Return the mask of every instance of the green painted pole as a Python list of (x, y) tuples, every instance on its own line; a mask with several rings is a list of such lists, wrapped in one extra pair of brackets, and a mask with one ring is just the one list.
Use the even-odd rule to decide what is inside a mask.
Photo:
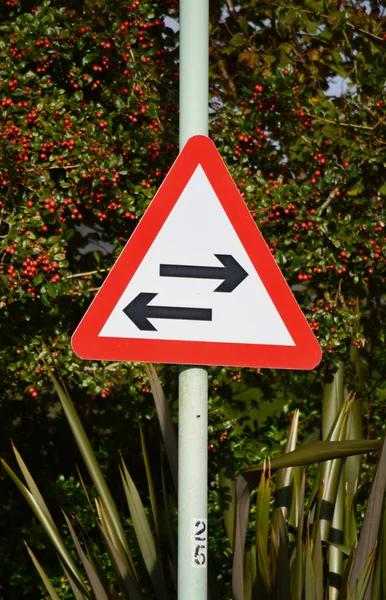
[[(207, 572), (207, 543), (208, 538), (207, 519), (208, 437), (208, 373), (205, 367), (181, 366), (179, 377), (179, 452), (178, 491), (179, 495), (178, 508), (178, 600), (207, 600), (208, 577)], [(208, 135), (208, 91), (209, 33), (209, 0), (180, 0), (180, 150), (192, 135)]]
[(208, 121), (209, 43), (209, 0), (180, 0), (180, 134), (180, 150), (191, 136), (200, 134), (208, 136)]

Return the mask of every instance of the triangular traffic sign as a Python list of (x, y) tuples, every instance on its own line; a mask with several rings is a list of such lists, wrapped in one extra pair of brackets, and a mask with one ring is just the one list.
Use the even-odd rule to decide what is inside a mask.
[(206, 136), (196, 136), (189, 139), (73, 335), (72, 346), (77, 355), (87, 359), (186, 364), (217, 365), (298, 369), (313, 369), (321, 360), (321, 349), (240, 195), (214, 144)]

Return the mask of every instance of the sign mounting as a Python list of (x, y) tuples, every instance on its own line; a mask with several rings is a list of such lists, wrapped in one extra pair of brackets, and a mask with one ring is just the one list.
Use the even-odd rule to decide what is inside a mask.
[(164, 362), (179, 364), (192, 364), (311, 369), (319, 363), (321, 356), (320, 347), (242, 199), (214, 144), (206, 136), (195, 136), (187, 142), (139, 224), (98, 293), (73, 336), (72, 347), (78, 355), (88, 359)]

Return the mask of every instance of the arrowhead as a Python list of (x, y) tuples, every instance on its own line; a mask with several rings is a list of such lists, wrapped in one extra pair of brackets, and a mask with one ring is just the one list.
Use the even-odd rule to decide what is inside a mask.
[(148, 305), (157, 295), (157, 293), (139, 293), (123, 310), (127, 317), (136, 325), (139, 330), (144, 331), (157, 331), (155, 327), (148, 321), (147, 316), (147, 309)]
[(215, 254), (216, 258), (224, 265), (224, 281), (213, 291), (218, 292), (224, 292), (229, 293), (233, 291), (248, 275), (248, 274), (232, 255)]

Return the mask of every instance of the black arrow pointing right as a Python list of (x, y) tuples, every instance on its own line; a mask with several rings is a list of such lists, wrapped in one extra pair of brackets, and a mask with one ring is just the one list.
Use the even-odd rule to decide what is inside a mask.
[(202, 308), (178, 307), (154, 306), (149, 306), (149, 303), (159, 294), (155, 293), (149, 293), (141, 292), (122, 310), (126, 315), (137, 327), (140, 331), (158, 331), (149, 321), (148, 318), (165, 319), (189, 320), (206, 321), (212, 321), (212, 309)]
[(223, 267), (217, 267), (182, 265), (160, 264), (160, 277), (167, 277), (194, 278), (201, 279), (221, 279), (224, 281), (213, 291), (230, 293), (249, 275), (232, 255), (218, 254), (214, 256), (222, 263)]

